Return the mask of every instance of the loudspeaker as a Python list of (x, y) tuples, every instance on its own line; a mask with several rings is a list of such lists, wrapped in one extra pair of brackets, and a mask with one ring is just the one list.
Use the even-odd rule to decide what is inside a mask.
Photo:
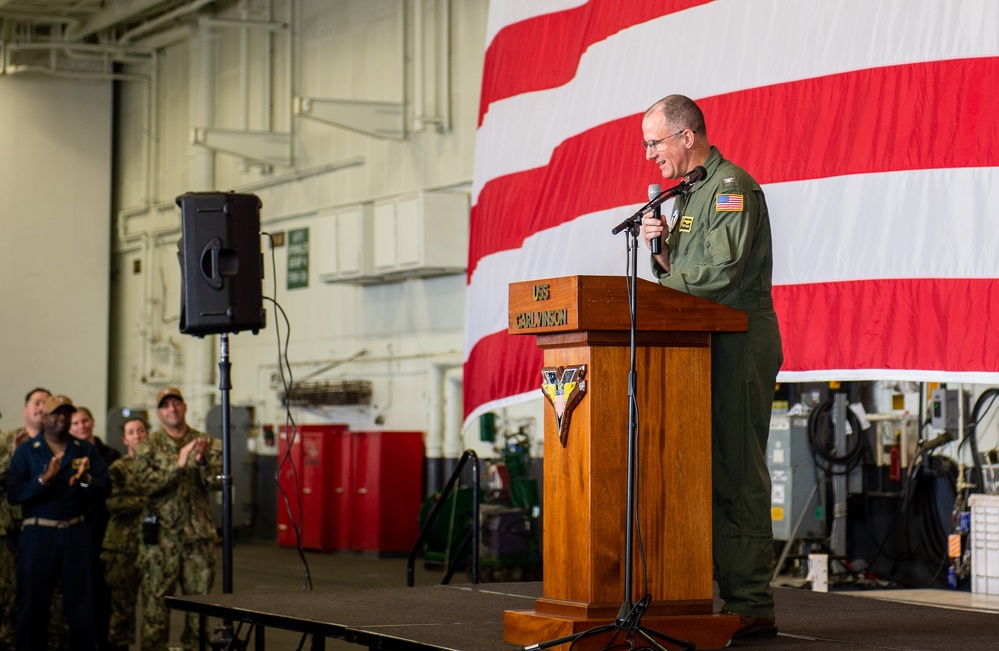
[(182, 237), (178, 244), (178, 254), (182, 275), (180, 333), (200, 336), (216, 333), (234, 333), (250, 329), (255, 334), (266, 325), (262, 299), (263, 264), (260, 241), (260, 200), (256, 195), (216, 192), (190, 192), (177, 197), (176, 202), (182, 212)]

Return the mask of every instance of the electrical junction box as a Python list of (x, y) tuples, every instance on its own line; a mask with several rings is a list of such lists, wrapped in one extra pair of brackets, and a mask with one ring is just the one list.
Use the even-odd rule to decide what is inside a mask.
[(934, 429), (957, 432), (959, 428), (959, 407), (958, 403), (960, 392), (954, 389), (937, 389), (932, 392), (930, 405), (931, 425)]
[[(815, 467), (808, 441), (808, 416), (791, 416), (776, 413), (771, 416), (771, 424), (767, 450), (767, 460), (772, 486), (772, 526), (775, 540), (788, 541), (794, 538), (822, 537), (824, 530), (824, 515), (820, 509), (821, 493), (817, 488)], [(801, 522), (796, 533), (794, 527), (800, 518)]]

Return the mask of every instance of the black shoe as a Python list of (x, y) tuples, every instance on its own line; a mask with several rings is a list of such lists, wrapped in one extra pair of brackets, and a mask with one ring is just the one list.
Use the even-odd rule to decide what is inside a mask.
[(750, 617), (735, 613), (724, 613), (736, 615), (740, 618), (740, 627), (732, 636), (731, 640), (738, 640), (762, 637), (775, 637), (778, 633), (778, 628), (774, 617)]

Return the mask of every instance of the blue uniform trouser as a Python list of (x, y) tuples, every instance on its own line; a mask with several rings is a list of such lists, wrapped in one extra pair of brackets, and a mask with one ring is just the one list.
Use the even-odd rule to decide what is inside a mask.
[(18, 651), (34, 651), (47, 648), (50, 608), (57, 578), (61, 579), (64, 597), (64, 607), (69, 629), (69, 646), (71, 650), (92, 651), (96, 645), (92, 582), (93, 562), (91, 534), (89, 526), (85, 521), (65, 528), (60, 528), (32, 525), (24, 527), (19, 537), (16, 563), (17, 567), (18, 610), (17, 647)]

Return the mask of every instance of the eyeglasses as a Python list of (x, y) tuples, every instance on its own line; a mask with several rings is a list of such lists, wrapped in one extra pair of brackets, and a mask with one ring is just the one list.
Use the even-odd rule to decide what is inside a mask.
[[(685, 128), (675, 133), (659, 139), (657, 140), (646, 141), (642, 141), (643, 148), (647, 151), (652, 148), (658, 148), (660, 144), (669, 139), (680, 135), (689, 129)], [(692, 129), (692, 133), (696, 133)]]

